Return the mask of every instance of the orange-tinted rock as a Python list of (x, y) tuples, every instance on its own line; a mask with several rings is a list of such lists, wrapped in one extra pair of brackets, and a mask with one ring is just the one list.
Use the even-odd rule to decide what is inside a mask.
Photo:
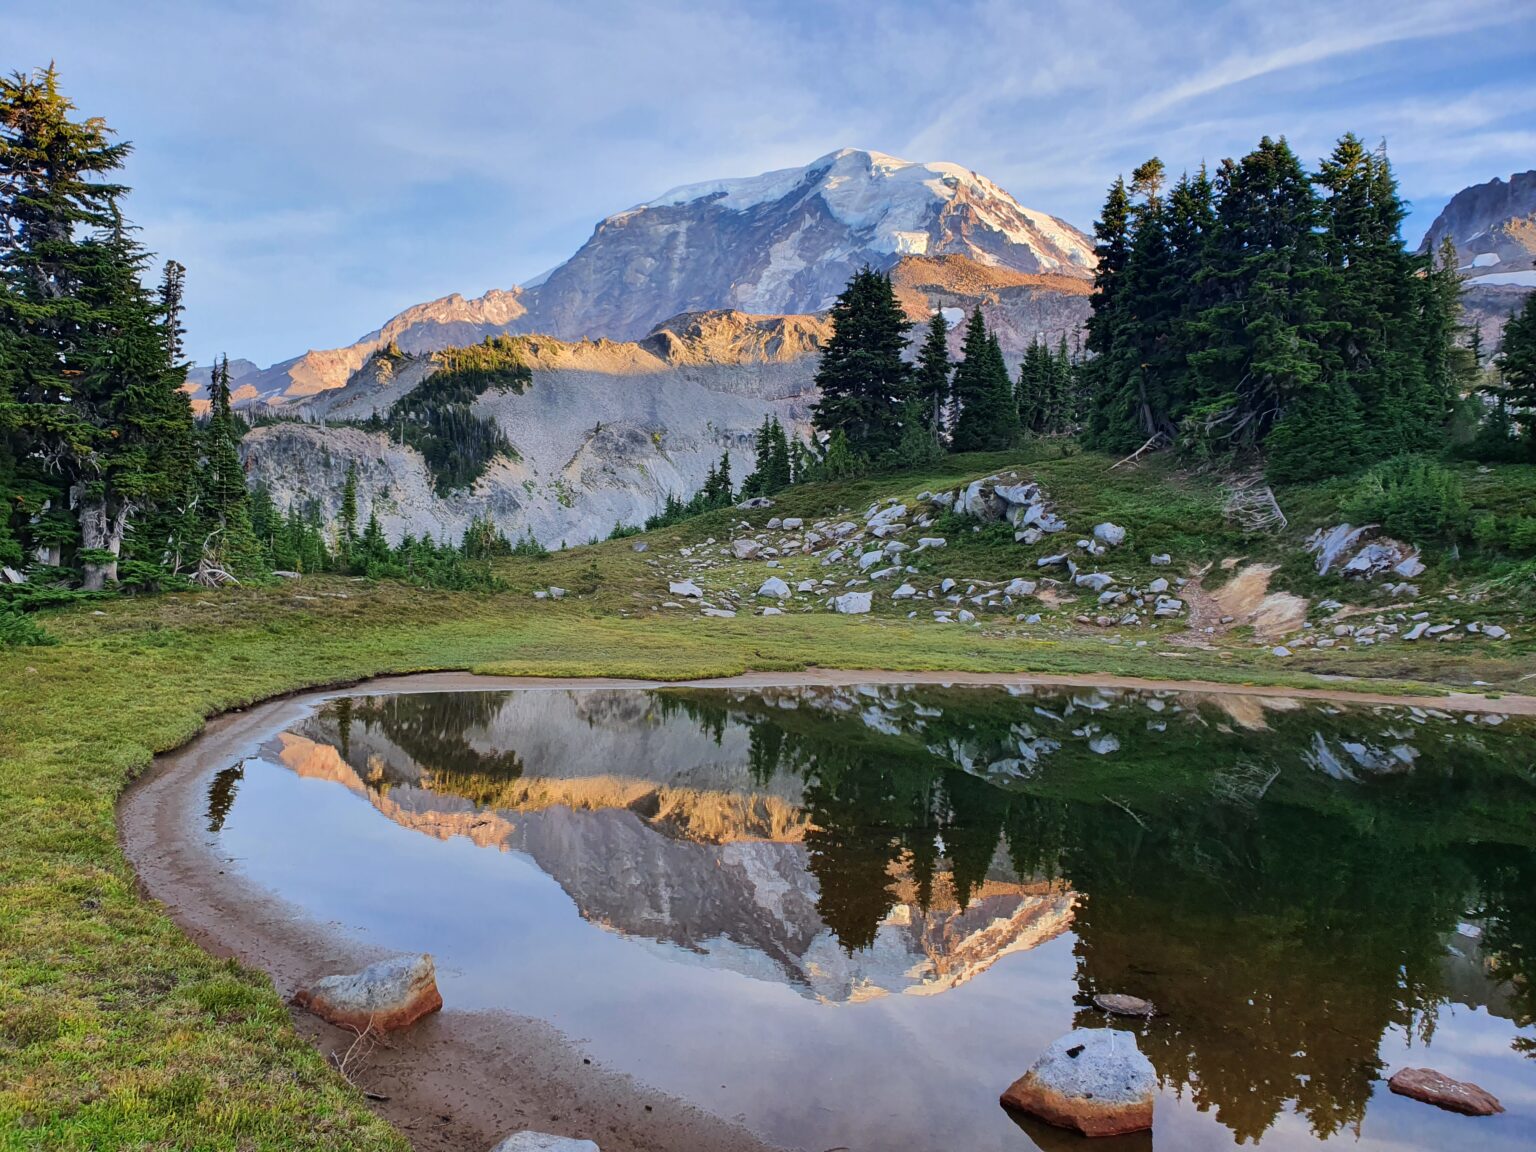
[(1395, 1072), (1388, 1082), (1392, 1092), (1435, 1105), (1443, 1109), (1474, 1116), (1487, 1116), (1505, 1111), (1498, 1099), (1484, 1089), (1472, 1083), (1457, 1081), (1435, 1070), (1420, 1068), (1405, 1068)]
[(1025, 1112), (1058, 1127), (1072, 1129), (1088, 1136), (1113, 1136), (1152, 1128), (1156, 1074), (1150, 1062), (1140, 1051), (1132, 1034), (1108, 1029), (1076, 1030), (1054, 1042), (1027, 1072), (1003, 1093), (1000, 1102), (1006, 1108)]
[(327, 976), (295, 994), (293, 1002), (333, 1024), (359, 1031), (387, 1032), (409, 1026), (424, 1016), (441, 1008), (443, 1001), (435, 982), (435, 969), (431, 955), (423, 954), (380, 961), (355, 974)]

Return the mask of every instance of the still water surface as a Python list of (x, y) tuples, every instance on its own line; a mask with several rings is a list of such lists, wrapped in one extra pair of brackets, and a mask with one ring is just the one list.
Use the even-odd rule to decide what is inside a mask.
[[(1531, 1149), (1536, 1133), (1536, 724), (1515, 718), (1241, 696), (1067, 688), (882, 687), (548, 690), (337, 697), (211, 781), (207, 830), (243, 874), (322, 921), (390, 949), (432, 951), (451, 1008), (509, 1010), (551, 1021), (594, 1058), (795, 1148), (889, 1150), (1079, 1148), (1078, 1138), (1011, 1120), (996, 1099), (1050, 1041), (1074, 1026), (1133, 1029), (1162, 1082), (1153, 1135), (1088, 1145), (1095, 1152), (1232, 1148)], [(1462, 1118), (1388, 1093), (1384, 1079), (1403, 1064), (1432, 1066), (1495, 1092), (1508, 1111), (1491, 1119)], [(1163, 1014), (1145, 1023), (1106, 1019), (1088, 1004), (1097, 991), (1151, 998)]]

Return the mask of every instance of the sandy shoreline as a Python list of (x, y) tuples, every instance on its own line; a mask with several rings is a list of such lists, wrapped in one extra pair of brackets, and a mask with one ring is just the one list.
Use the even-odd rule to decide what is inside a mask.
[[(268, 973), (282, 996), (322, 973), (352, 970), (386, 954), (330, 925), (311, 922), (286, 902), (235, 874), (203, 826), (206, 784), (212, 773), (248, 755), (321, 702), (341, 696), (435, 691), (560, 690), (575, 688), (747, 688), (858, 684), (1047, 685), (1237, 694), (1536, 716), (1536, 697), (1509, 696), (1494, 700), (1467, 692), (1435, 697), (1405, 697), (1327, 689), (1262, 688), (1186, 681), (1147, 681), (1120, 677), (813, 670), (799, 673), (760, 673), (682, 683), (620, 679), (489, 677), (457, 672), (396, 676), (281, 698), (218, 717), (193, 741), (156, 759), (154, 767), (126, 790), (118, 805), (119, 837), (146, 896), (163, 902), (176, 923), (206, 950)], [(526, 1127), (595, 1139), (606, 1152), (751, 1152), (768, 1147), (739, 1126), (585, 1061), (578, 1046), (542, 1021), (507, 1014), (456, 1012), (451, 1006), (379, 1047), (357, 1082), (388, 1099), (370, 1103), (424, 1152), (488, 1149), (509, 1132)], [(295, 1011), (297, 1030), (324, 1052), (344, 1050), (354, 1037)]]

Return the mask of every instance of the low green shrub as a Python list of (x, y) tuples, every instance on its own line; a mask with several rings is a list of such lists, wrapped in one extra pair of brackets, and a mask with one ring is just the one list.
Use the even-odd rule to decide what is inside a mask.
[(1461, 477), (1429, 458), (1408, 455), (1397, 457), (1377, 465), (1364, 474), (1344, 502), (1342, 512), (1353, 523), (1376, 522), (1389, 534), (1419, 543), (1435, 540), (1451, 542), (1465, 535), (1469, 528), (1469, 507)]
[(22, 613), (7, 604), (0, 604), (0, 649), (49, 645), (56, 642), (52, 636), (29, 616)]

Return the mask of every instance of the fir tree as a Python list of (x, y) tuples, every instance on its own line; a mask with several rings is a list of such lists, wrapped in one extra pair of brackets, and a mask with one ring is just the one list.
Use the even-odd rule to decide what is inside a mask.
[(1524, 427), (1524, 437), (1530, 459), (1536, 460), (1536, 294), (1527, 295), (1523, 308), (1506, 322), (1503, 332), (1501, 353), (1498, 360), (1508, 406), (1516, 412)]
[(1055, 381), (1050, 354), (1039, 338), (1035, 337), (1030, 342), (1021, 361), (1015, 392), (1019, 423), (1022, 431), (1044, 434), (1050, 421), (1049, 413), (1053, 403), (1051, 394)]
[(1314, 178), (1323, 195), (1320, 207), (1322, 249), (1328, 273), (1323, 282), (1322, 367), (1332, 386), (1352, 394), (1360, 415), (1359, 451), (1367, 460), (1426, 449), (1438, 440), (1452, 399), (1440, 347), (1449, 348), (1449, 335), (1442, 327), (1455, 322), (1455, 286), (1451, 302), (1439, 300), (1433, 284), (1422, 280), (1423, 261), (1404, 250), (1399, 229), (1406, 213), (1385, 153), (1368, 151), (1352, 133), (1341, 138)]
[(1109, 426), (1118, 422), (1112, 416), (1120, 391), (1116, 376), (1123, 362), (1124, 298), (1124, 275), (1131, 251), (1130, 223), (1131, 209), (1130, 197), (1123, 179), (1117, 177), (1110, 189), (1099, 218), (1094, 225), (1096, 263), (1094, 285), (1090, 300), (1091, 313), (1085, 325), (1085, 347), (1092, 358), (1085, 373), (1085, 382), (1091, 396), (1089, 419), (1084, 438), (1095, 445), (1116, 437)]
[(339, 515), (336, 553), (344, 569), (350, 567), (354, 548), (357, 543), (358, 508), (357, 475), (355, 463), (349, 463), (343, 486)]
[(159, 297), (166, 344), (167, 366), (174, 370), (183, 364), (183, 340), (185, 332), (182, 326), (186, 267), (172, 259), (164, 263)]
[(877, 456), (894, 450), (901, 436), (901, 413), (911, 390), (911, 368), (902, 357), (909, 325), (896, 301), (889, 277), (866, 267), (854, 275), (831, 311), (833, 333), (822, 350), (815, 381), (821, 395), (812, 419), (816, 429), (826, 433), (842, 430), (855, 454)]
[(209, 522), (210, 549), (220, 567), (236, 575), (257, 570), (263, 566), (251, 518), (244, 471), (239, 456), (240, 435), (231, 405), (227, 356), (214, 362), (209, 386), (210, 416), (203, 435), (204, 463), (200, 474), (202, 502)]
[(1358, 444), (1359, 412), (1350, 393), (1325, 377), (1322, 366), (1324, 262), (1317, 231), (1319, 216), (1317, 197), (1305, 171), (1286, 141), (1267, 138), (1239, 162), (1224, 161), (1217, 179), (1220, 201), (1208, 268), (1213, 302), (1202, 315), (1198, 329), (1207, 347), (1191, 356), (1202, 407), (1193, 414), (1194, 435), (1229, 451), (1257, 449), (1282, 417), (1291, 417), (1285, 439), (1306, 457), (1292, 456), (1287, 465), (1288, 477), (1323, 473), (1354, 454)]
[(930, 320), (924, 341), (918, 352), (914, 383), (922, 421), (936, 445), (944, 445), (946, 438), (944, 419), (946, 406), (950, 402), (952, 365), (948, 351), (948, 323), (941, 309), (935, 311)]
[(772, 495), (789, 486), (793, 479), (792, 453), (787, 436), (776, 414), (765, 418), (754, 439), (754, 450), (758, 466), (743, 482), (740, 495), (744, 497)]
[[(52, 68), (31, 76), (16, 74), (0, 83), (0, 330), (4, 330), (7, 422), (38, 484), (53, 490), (47, 500), (74, 511), (84, 587), (98, 590), (114, 579), (131, 529), (185, 494), (187, 477), (197, 464), (189, 399), (179, 390), (183, 377), (170, 366), (165, 316), (140, 279), (147, 256), (132, 240), (119, 203), (126, 189), (108, 179), (123, 163), (129, 151), (98, 117), (75, 122), (73, 104), (61, 94)], [(140, 537), (136, 543), (148, 560), (163, 560), (164, 542)]]
[(1011, 382), (996, 339), (990, 332), (978, 306), (967, 323), (962, 359), (955, 371), (953, 386), (957, 414), (952, 439), (952, 448), (959, 452), (1000, 450), (1011, 445), (1018, 430), (1018, 413)]

